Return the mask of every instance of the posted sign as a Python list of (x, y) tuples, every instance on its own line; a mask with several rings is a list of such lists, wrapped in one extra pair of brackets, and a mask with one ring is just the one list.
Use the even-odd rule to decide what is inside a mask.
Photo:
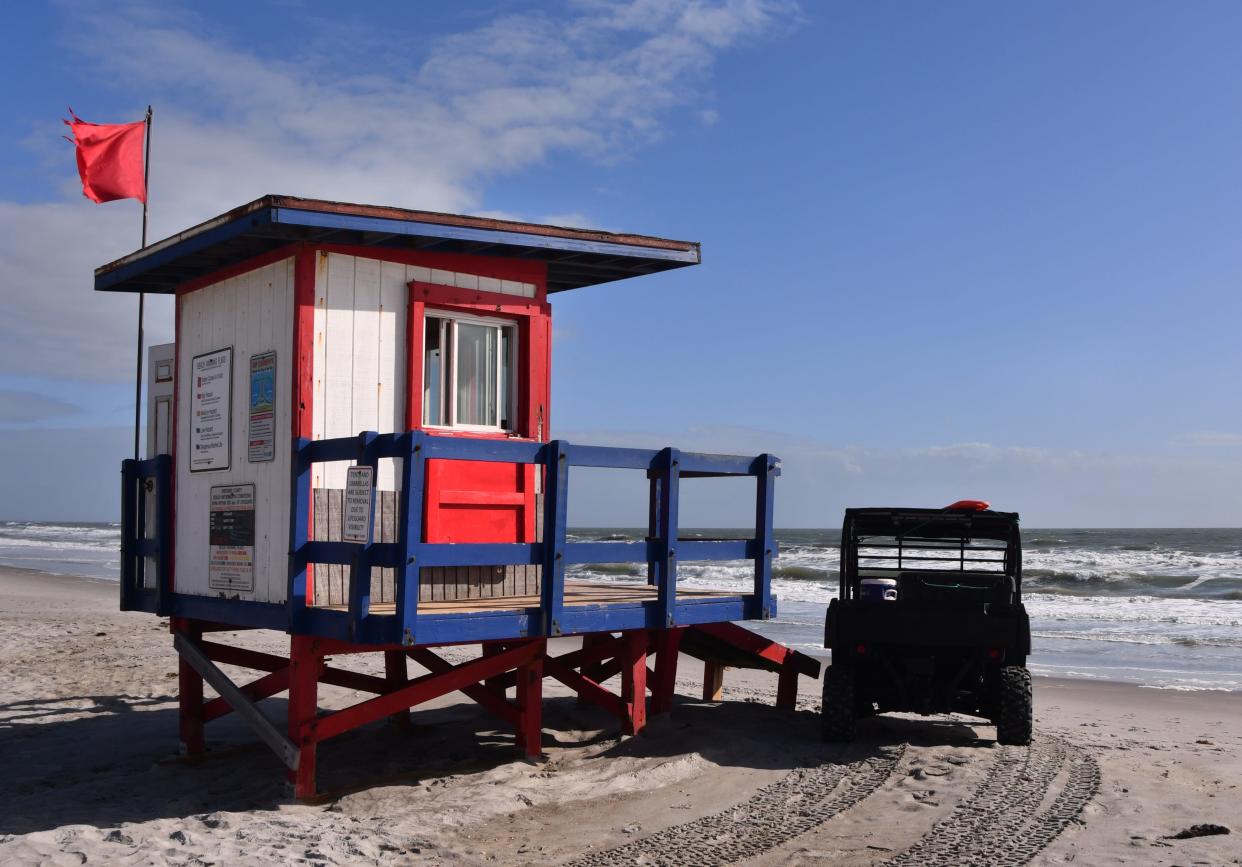
[(228, 469), (230, 465), (231, 423), (232, 347), (193, 357), (191, 376), (190, 447), (190, 472)]
[(250, 379), (248, 445), (248, 462), (273, 461), (275, 453), (275, 421), (276, 353), (272, 351), (250, 356)]
[(367, 544), (372, 521), (374, 469), (369, 466), (351, 466), (347, 470), (343, 515), (342, 541)]
[(255, 521), (255, 484), (213, 486), (210, 490), (209, 523), (209, 587), (214, 590), (241, 591), (254, 591)]

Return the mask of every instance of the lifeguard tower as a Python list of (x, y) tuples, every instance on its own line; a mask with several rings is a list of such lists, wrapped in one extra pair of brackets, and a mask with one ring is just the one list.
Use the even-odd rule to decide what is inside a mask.
[[(97, 269), (96, 290), (176, 294), (175, 344), (151, 349), (148, 382), (148, 459), (123, 462), (121, 608), (168, 616), (179, 660), (180, 736), (189, 754), (204, 751), (204, 723), (235, 711), (284, 761), (297, 797), (313, 796), (318, 743), (458, 690), (514, 727), (525, 754), (541, 754), (541, 680), (555, 678), (617, 716), (625, 732), (637, 733), (645, 724), (649, 691), (653, 714), (670, 710), (679, 650), (705, 660), (705, 697), (717, 698), (724, 666), (750, 666), (779, 672), (778, 704), (793, 707), (798, 675), (818, 676), (818, 663), (735, 624), (774, 616), (770, 566), (777, 553), (772, 524), (777, 458), (597, 447), (549, 439), (552, 294), (699, 263), (698, 244), (655, 238), (269, 195)], [(650, 528), (642, 542), (566, 542), (569, 475), (575, 467), (617, 467), (645, 474), (650, 486)], [(741, 539), (691, 540), (678, 537), (681, 480), (739, 475), (755, 479), (754, 532)], [(677, 563), (695, 560), (745, 560), (753, 563), (753, 585), (748, 592), (678, 589)], [(566, 581), (566, 566), (587, 563), (647, 563), (648, 583)], [(288, 657), (238, 647), (227, 635), (248, 629), (278, 630), (291, 635)], [(319, 683), (375, 695), (342, 711), (318, 712)], [(384, 677), (328, 664), (327, 657), (382, 652)], [(283, 731), (260, 712), (258, 701), (287, 691), (289, 720)], [(477, 644), (478, 658), (450, 664), (433, 647)], [(262, 674), (249, 684), (235, 684), (217, 664), (246, 667)], [(552, 654), (547, 639), (582, 635), (581, 647)], [(204, 681), (219, 694), (205, 701)], [(618, 692), (603, 684), (620, 674)]]

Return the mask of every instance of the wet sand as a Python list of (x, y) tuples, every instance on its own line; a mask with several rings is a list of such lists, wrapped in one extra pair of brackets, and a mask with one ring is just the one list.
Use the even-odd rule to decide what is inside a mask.
[[(1182, 693), (1076, 680), (1037, 679), (1037, 740), (1031, 748), (995, 747), (992, 728), (964, 718), (883, 717), (863, 723), (857, 744), (830, 747), (817, 741), (818, 683), (804, 682), (799, 712), (788, 715), (771, 707), (776, 676), (729, 671), (722, 704), (698, 702), (700, 664), (684, 658), (674, 713), (655, 720), (643, 736), (623, 739), (611, 719), (547, 680), (543, 762), (521, 760), (506, 727), (466, 700), (448, 697), (416, 710), (409, 731), (378, 724), (319, 746), (321, 805), (291, 803), (279, 761), (233, 716), (208, 724), (209, 757), (192, 763), (178, 756), (175, 657), (165, 621), (116, 611), (116, 584), (0, 568), (0, 864), (197, 864), (302, 863), (379, 864), (745, 863), (764, 864), (1242, 864), (1242, 694)], [(1176, 840), (1168, 836), (1203, 822), (1231, 827), (1232, 834)], [(287, 636), (246, 632), (237, 642), (280, 653)], [(346, 689), (322, 688), (323, 707), (342, 707), (360, 698)], [(284, 719), (282, 698), (261, 705), (273, 720)], [(335, 661), (368, 670), (365, 660)]]

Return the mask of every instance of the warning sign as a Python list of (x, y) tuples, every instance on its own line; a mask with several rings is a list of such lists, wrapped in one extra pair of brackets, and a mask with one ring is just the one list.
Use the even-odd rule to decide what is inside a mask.
[(270, 352), (250, 356), (250, 385), (248, 439), (248, 462), (273, 461), (275, 451), (275, 422), (276, 352)]
[(255, 516), (255, 484), (213, 486), (210, 491), (209, 524), (209, 587), (214, 590), (254, 591)]
[(232, 347), (193, 357), (192, 363), (190, 437), (190, 472), (228, 469), (230, 464), (231, 429)]
[(345, 542), (368, 543), (372, 520), (373, 488), (374, 469), (369, 466), (352, 466), (347, 469), (346, 486), (344, 505), (342, 538)]

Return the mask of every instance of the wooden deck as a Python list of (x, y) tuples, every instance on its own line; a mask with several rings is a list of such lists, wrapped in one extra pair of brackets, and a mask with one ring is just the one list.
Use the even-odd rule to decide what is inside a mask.
[[(566, 581), (563, 599), (565, 606), (606, 605), (631, 605), (657, 600), (657, 587), (645, 584), (618, 584), (598, 582)], [(509, 597), (419, 601), (418, 610), (420, 614), (447, 614), (513, 611), (540, 607), (541, 601), (538, 593)], [(678, 600), (728, 599), (743, 595), (733, 591), (677, 588)], [(374, 614), (395, 614), (395, 602), (373, 602), (369, 610)], [(338, 611), (348, 611), (348, 605), (335, 605), (315, 606)]]

